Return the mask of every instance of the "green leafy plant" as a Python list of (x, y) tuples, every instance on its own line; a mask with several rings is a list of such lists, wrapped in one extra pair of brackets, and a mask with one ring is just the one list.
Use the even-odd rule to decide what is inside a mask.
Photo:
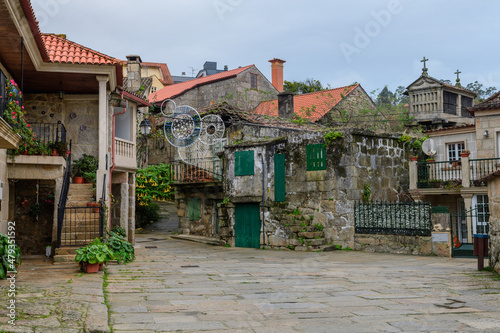
[(292, 211), (292, 215), (300, 215), (301, 213), (301, 211), (297, 208)]
[(139, 169), (136, 174), (136, 201), (138, 206), (147, 206), (156, 201), (169, 201), (173, 200), (174, 192), (171, 186), (171, 166), (167, 164), (158, 164), (156, 165), (151, 165), (144, 169)]
[(81, 158), (74, 160), (72, 164), (72, 170), (73, 177), (83, 177), (87, 181), (91, 183), (95, 183), (96, 178), (96, 174), (98, 167), (98, 159), (91, 155), (84, 154)]
[(343, 133), (338, 131), (333, 130), (333, 131), (326, 133), (325, 132), (324, 138), (327, 146), (337, 139), (342, 138), (343, 138)]
[(38, 203), (34, 203), (30, 208), (29, 213), (31, 216), (37, 216), (41, 213), (43, 209), (43, 205)]
[(319, 223), (315, 223), (314, 225), (314, 229), (317, 231), (323, 231), (324, 229), (324, 225), (323, 225)]
[(48, 145), (51, 150), (56, 150), (59, 155), (62, 156), (66, 156), (68, 152), (68, 146), (67, 142), (63, 141), (57, 141), (55, 142), (49, 142), (49, 144)]
[(99, 263), (103, 263), (114, 259), (113, 253), (110, 249), (106, 244), (102, 243), (100, 239), (96, 239), (88, 245), (75, 250), (76, 254), (75, 259), (76, 262), (83, 263), (85, 262), (91, 264)]
[(106, 242), (113, 254), (115, 258), (118, 262), (120, 264), (124, 263), (125, 264), (135, 260), (135, 255), (134, 248), (131, 243), (126, 240), (121, 236), (111, 231), (108, 238)]
[(118, 235), (122, 237), (126, 237), (126, 230), (120, 226), (116, 226), (111, 229), (111, 232), (116, 233)]
[(362, 195), (363, 201), (364, 202), (366, 203), (370, 201), (372, 192), (371, 186), (369, 184), (365, 184), (364, 187)]
[(21, 252), (19, 247), (6, 235), (0, 233), (0, 255), (1, 259), (0, 266), (0, 279), (6, 279), (8, 271), (17, 273), (17, 266), (21, 264)]
[(229, 201), (229, 200), (226, 196), (221, 203), (223, 205), (227, 204)]

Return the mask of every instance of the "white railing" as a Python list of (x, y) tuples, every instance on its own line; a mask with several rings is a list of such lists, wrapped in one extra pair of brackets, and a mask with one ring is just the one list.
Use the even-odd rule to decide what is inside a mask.
[(136, 167), (137, 163), (136, 162), (136, 146), (134, 142), (118, 138), (115, 138), (115, 162), (118, 167)]

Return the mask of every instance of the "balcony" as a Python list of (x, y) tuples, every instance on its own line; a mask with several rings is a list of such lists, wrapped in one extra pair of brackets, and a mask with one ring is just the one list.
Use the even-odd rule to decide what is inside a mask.
[(449, 190), (460, 191), (462, 188), (485, 187), (487, 183), (481, 182), (482, 178), (499, 169), (500, 165), (500, 158), (478, 159), (471, 159), (465, 157), (458, 161), (422, 162), (410, 162), (410, 190), (421, 189), (432, 189), (442, 191)]
[(176, 161), (172, 163), (172, 172), (171, 179), (176, 183), (189, 183), (212, 182), (217, 182), (222, 180), (221, 163), (219, 158), (216, 157), (212, 159), (201, 159), (191, 164), (180, 161)]
[(115, 138), (115, 164), (118, 169), (133, 169), (133, 170), (137, 169), (136, 154), (136, 145), (134, 142), (126, 140), (119, 138)]

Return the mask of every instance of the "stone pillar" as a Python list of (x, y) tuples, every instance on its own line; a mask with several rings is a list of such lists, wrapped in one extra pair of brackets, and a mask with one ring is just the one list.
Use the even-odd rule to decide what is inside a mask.
[(135, 243), (135, 173), (129, 173), (128, 178), (129, 179), (128, 184), (128, 226), (127, 230), (128, 238), (129, 242), (134, 245)]
[[(109, 176), (106, 176), (106, 184), (103, 184), (103, 177), (108, 171), (106, 168), (106, 158), (108, 151), (108, 113), (107, 84), (110, 78), (106, 76), (97, 76), (96, 78), (99, 83), (99, 103), (98, 126), (98, 145), (99, 143), (98, 152), (98, 169), (96, 175), (96, 196), (97, 200), (101, 199), (103, 186), (107, 186), (110, 183)], [(104, 203), (109, 207), (109, 202), (106, 198), (102, 198)], [(108, 215), (108, 221), (103, 222), (109, 226), (109, 213)], [(109, 198), (109, 189), (108, 187), (106, 191)], [(108, 167), (110, 162), (108, 161)]]
[[(467, 217), (467, 228), (468, 232), (467, 237), (467, 242), (469, 243), (473, 243), (473, 226), (472, 215), (471, 217), (470, 214)], [(466, 211), (470, 210), (472, 206), (472, 200), (473, 194), (466, 194), (462, 193), (461, 195), (463, 198)]]
[(417, 188), (418, 171), (417, 168), (417, 161), (410, 161), (409, 164), (409, 172), (410, 182), (409, 187), (410, 185), (410, 190), (416, 190)]
[(58, 236), (58, 205), (60, 198), (63, 181), (63, 177), (62, 177), (55, 179), (54, 200), (54, 218), (52, 234), (52, 240), (51, 244), (52, 248), (52, 252), (53, 254), (57, 246)]
[(119, 201), (119, 222), (121, 227), (126, 230), (127, 236), (129, 232), (128, 228), (129, 220), (129, 202), (128, 198), (129, 192), (129, 184), (127, 183), (121, 183), (123, 184), (119, 184), (120, 188)]
[(469, 188), (470, 186), (470, 168), (469, 157), (462, 157), (461, 160), (462, 183), (462, 186), (465, 188)]

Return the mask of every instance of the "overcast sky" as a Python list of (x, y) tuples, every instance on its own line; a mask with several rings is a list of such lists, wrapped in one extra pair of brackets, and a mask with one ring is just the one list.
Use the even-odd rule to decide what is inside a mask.
[(42, 32), (65, 33), (68, 39), (122, 60), (129, 54), (139, 54), (143, 61), (167, 63), (172, 75), (191, 74), (192, 68), (197, 72), (206, 61), (216, 61), (221, 69), (228, 64), (229, 69), (254, 64), (270, 79), (271, 75), (269, 60), (276, 57), (286, 61), (284, 71), (285, 80), (302, 80), (313, 78), (337, 88), (358, 81), (368, 93), (387, 84), (392, 91), (399, 85), (408, 86), (421, 74), (421, 58), (428, 57), (429, 76), (455, 81), (457, 68), (461, 71), (461, 83), (465, 85), (470, 82), (478, 81), (486, 86), (500, 87), (500, 68), (498, 64), (498, 41), (500, 2), (492, 0), (485, 1), (455, 0), (353, 0), (349, 1), (327, 0), (300, 1), (294, 0), (127, 0), (31, 0)]

